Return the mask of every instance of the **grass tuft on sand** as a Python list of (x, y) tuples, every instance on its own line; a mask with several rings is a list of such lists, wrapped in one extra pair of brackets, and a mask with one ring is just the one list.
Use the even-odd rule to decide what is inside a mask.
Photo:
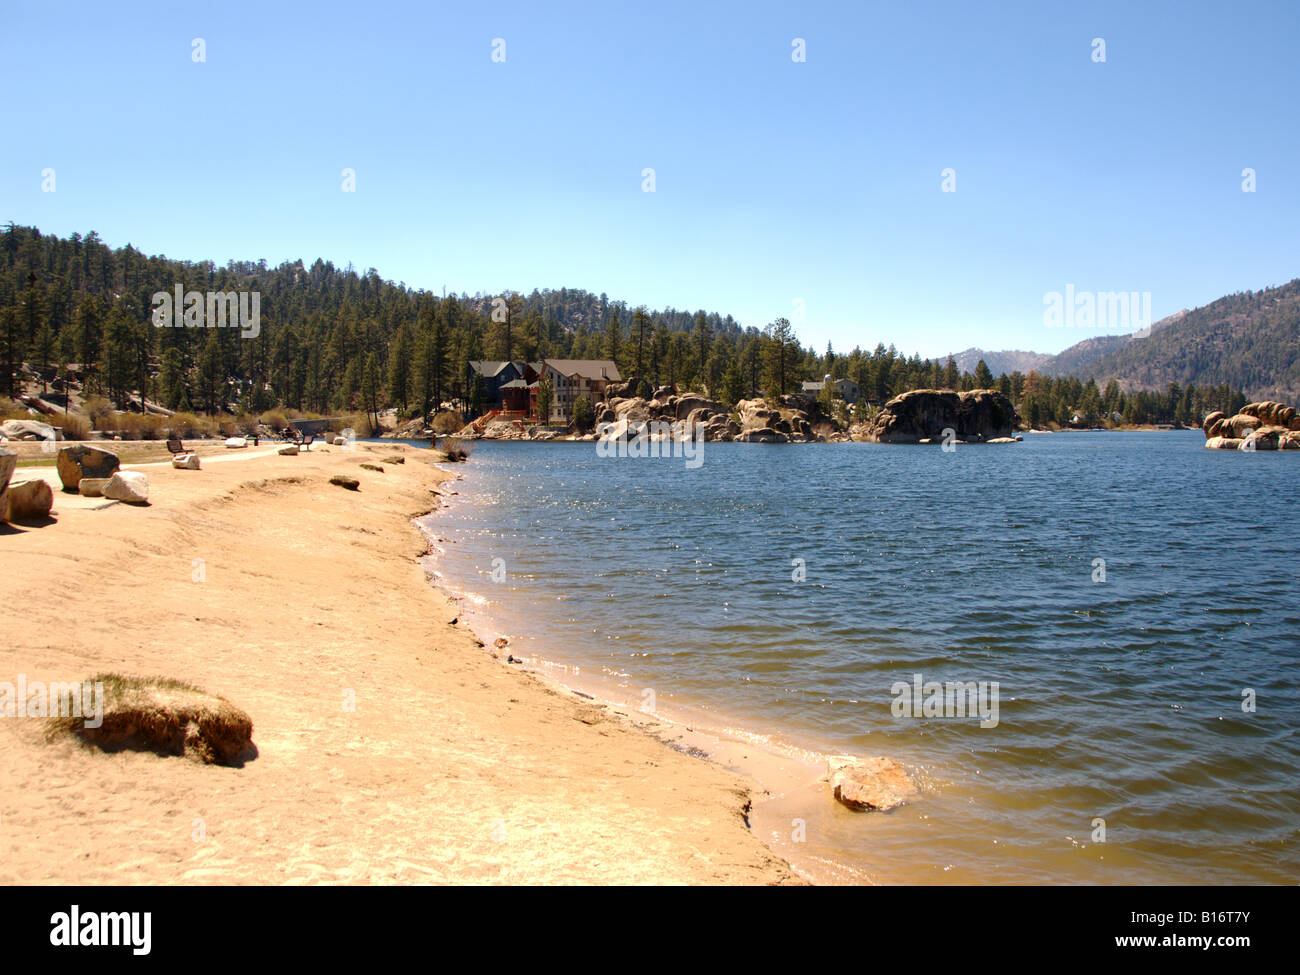
[(239, 764), (241, 755), (252, 748), (252, 722), (249, 715), (223, 698), (209, 694), (191, 683), (164, 677), (140, 677), (104, 672), (88, 679), (91, 685), (103, 684), (103, 722), (98, 728), (86, 727), (85, 717), (50, 718), (49, 737), (66, 732), (109, 751), (132, 748), (170, 755), (182, 755), (206, 764)]

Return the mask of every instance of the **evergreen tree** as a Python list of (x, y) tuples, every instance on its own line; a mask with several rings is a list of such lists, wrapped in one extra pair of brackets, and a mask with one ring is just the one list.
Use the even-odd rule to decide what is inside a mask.
[(406, 414), (412, 386), (411, 365), (412, 354), (408, 329), (402, 326), (397, 332), (394, 343), (389, 355), (388, 388), (389, 398), (397, 404), (402, 414)]

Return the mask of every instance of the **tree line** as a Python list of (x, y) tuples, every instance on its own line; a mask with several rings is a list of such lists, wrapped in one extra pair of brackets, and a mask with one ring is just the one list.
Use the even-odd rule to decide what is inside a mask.
[[(829, 346), (821, 354), (800, 344), (791, 321), (780, 317), (760, 330), (713, 311), (649, 310), (578, 289), (443, 296), (384, 280), (375, 269), (340, 268), (329, 262), (230, 262), (224, 266), (145, 255), (130, 245), (110, 249), (95, 232), (63, 238), (11, 223), (0, 232), (0, 393), (16, 396), (18, 363), (34, 364), (44, 377), (70, 376), (125, 410), (140, 408), (140, 396), (177, 411), (259, 413), (279, 406), (320, 414), (395, 407), (402, 416), (426, 415), (452, 399), (472, 408), (482, 393), (469, 380), (469, 362), (484, 359), (611, 359), (625, 376), (705, 392), (730, 404), (763, 392), (771, 396), (797, 391), (806, 379), (849, 378), (863, 391), (858, 412), (915, 388), (1003, 388), (1030, 423), (1068, 423), (1071, 411), (1082, 409), (1100, 416), (1118, 413), (1131, 422), (1188, 422), (1212, 408), (1227, 409), (1232, 390), (1186, 388), (1154, 393), (1124, 393), (1113, 382), (1103, 391), (1074, 379), (1014, 374), (994, 378), (982, 361), (973, 373), (960, 374), (954, 362), (903, 356), (892, 345), (838, 354)], [(187, 292), (259, 292), (261, 319), (257, 335), (245, 338), (237, 328), (158, 328), (150, 320), (155, 292), (172, 292), (179, 283)]]

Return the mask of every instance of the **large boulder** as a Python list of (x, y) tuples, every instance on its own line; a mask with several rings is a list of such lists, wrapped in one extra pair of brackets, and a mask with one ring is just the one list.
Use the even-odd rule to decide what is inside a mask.
[(10, 479), (16, 467), (17, 457), (16, 453), (0, 447), (0, 510), (3, 510), (5, 493)]
[(48, 482), (40, 478), (22, 481), (10, 482), (0, 501), (0, 520), (11, 522), (38, 520), (48, 517), (53, 505), (53, 491)]
[(226, 448), (235, 449), (247, 448), (248, 444), (247, 438), (239, 436), (234, 436), (226, 439), (224, 444)]
[(199, 470), (201, 465), (199, 455), (192, 453), (186, 453), (173, 456), (172, 461), (172, 466), (177, 469), (192, 470)]
[(685, 421), (688, 426), (692, 428), (697, 425), (707, 424), (714, 417), (720, 415), (714, 410), (708, 407), (700, 407), (693, 410), (685, 417)]
[(59, 441), (63, 439), (61, 431), (48, 424), (33, 420), (10, 420), (0, 424), (0, 434), (6, 438), (12, 440), (35, 441), (40, 440)]
[(621, 383), (609, 383), (606, 388), (606, 395), (611, 401), (616, 398), (640, 398), (648, 400), (653, 397), (654, 391), (649, 382), (641, 377), (634, 376)]
[(696, 409), (705, 409), (712, 413), (720, 412), (724, 409), (721, 403), (696, 394), (687, 394), (677, 398), (674, 405), (675, 417), (679, 419), (685, 419)]
[(1230, 435), (1236, 437), (1245, 437), (1250, 431), (1260, 429), (1265, 424), (1257, 416), (1243, 412), (1226, 420), (1227, 431), (1223, 431), (1225, 435)]
[(749, 400), (738, 402), (736, 410), (740, 418), (740, 424), (743, 430), (748, 430), (769, 427), (781, 419), (781, 411), (768, 408), (765, 402), (761, 400)]
[(786, 443), (790, 440), (787, 435), (767, 427), (761, 427), (744, 430), (734, 438), (737, 442), (760, 443)]
[(1239, 449), (1244, 441), (1240, 439), (1236, 438), (1221, 436), (1215, 436), (1208, 439), (1206, 443), (1206, 449), (1217, 449), (1234, 450)]
[(888, 811), (918, 797), (919, 792), (901, 765), (886, 757), (857, 758), (834, 756), (828, 760), (828, 778), (835, 800), (855, 811)]
[(56, 458), (57, 471), (64, 489), (70, 492), (77, 492), (80, 480), (84, 477), (103, 478), (111, 478), (120, 466), (119, 458), (113, 452), (89, 444), (79, 443), (61, 448)]
[(651, 417), (647, 401), (640, 398), (619, 399), (614, 406), (615, 420), (626, 420), (630, 422), (645, 422)]
[(297, 444), (289, 443), (278, 448), (278, 455), (295, 456), (299, 454), (299, 448)]
[(147, 504), (149, 491), (147, 477), (143, 474), (132, 471), (116, 471), (103, 487), (102, 493), (105, 498), (122, 502), (136, 504)]
[(1011, 437), (1018, 417), (1011, 402), (1001, 391), (986, 389), (958, 392), (951, 390), (922, 389), (904, 393), (891, 399), (874, 419), (865, 426), (863, 440), (884, 443), (917, 443), (923, 440), (941, 441), (947, 429), (953, 430), (958, 439), (968, 442), (982, 442)]
[(1207, 449), (1273, 450), (1282, 449), (1300, 449), (1300, 438), (1294, 437), (1300, 430), (1300, 417), (1294, 407), (1272, 401), (1259, 401), (1244, 405), (1236, 415), (1226, 416), (1222, 411), (1214, 411), (1207, 415), (1203, 423)]

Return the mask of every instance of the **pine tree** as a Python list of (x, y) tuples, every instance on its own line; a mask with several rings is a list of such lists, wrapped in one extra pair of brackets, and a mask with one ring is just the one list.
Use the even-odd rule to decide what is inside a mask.
[(943, 381), (945, 389), (955, 390), (959, 388), (960, 377), (954, 357), (949, 355), (945, 364)]
[(712, 332), (706, 313), (702, 310), (697, 313), (695, 320), (694, 340), (698, 354), (698, 374), (701, 384), (704, 384), (707, 377), (706, 371), (708, 356), (712, 341)]
[(617, 313), (616, 311), (611, 313), (606, 327), (604, 349), (605, 357), (619, 365), (621, 329)]
[(633, 370), (633, 375), (644, 378), (644, 353), (647, 335), (649, 330), (650, 320), (644, 308), (637, 308), (633, 314), (632, 333), (636, 349)]
[(411, 366), (412, 353), (408, 329), (404, 326), (398, 329), (389, 357), (389, 365), (387, 385), (389, 398), (398, 405), (403, 415), (406, 413), (412, 385)]
[(793, 329), (789, 321), (784, 318), (778, 318), (765, 330), (766, 346), (767, 394), (769, 398), (785, 395), (794, 377), (794, 372), (800, 351)]

